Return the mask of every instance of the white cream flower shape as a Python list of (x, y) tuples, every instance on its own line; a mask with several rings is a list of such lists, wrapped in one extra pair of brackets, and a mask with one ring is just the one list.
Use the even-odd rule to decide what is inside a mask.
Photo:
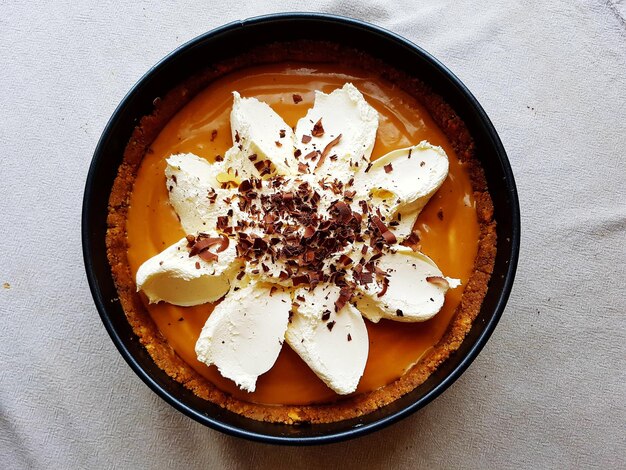
[(205, 324), (195, 348), (200, 362), (216, 365), (221, 374), (249, 393), (255, 390), (257, 378), (273, 366), (285, 340), (326, 385), (340, 395), (355, 392), (367, 362), (369, 343), (364, 316), (374, 323), (383, 318), (403, 322), (425, 321), (440, 312), (447, 290), (460, 282), (445, 277), (430, 258), (410, 248), (416, 240), (411, 230), (417, 216), (448, 175), (448, 158), (443, 150), (424, 141), (409, 148), (396, 150), (370, 163), (378, 126), (378, 114), (350, 82), (327, 95), (317, 91), (314, 105), (293, 131), (266, 103), (234, 93), (231, 123), (233, 146), (214, 164), (192, 154), (171, 155), (167, 160), (166, 179), (170, 202), (188, 236), (142, 264), (136, 275), (137, 288), (145, 293), (151, 303), (161, 301), (183, 306), (197, 305), (221, 299)]

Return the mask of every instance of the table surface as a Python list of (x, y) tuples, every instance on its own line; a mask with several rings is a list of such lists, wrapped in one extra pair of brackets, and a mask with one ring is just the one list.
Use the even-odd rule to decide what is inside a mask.
[(319, 0), (317, 10), (364, 19), (403, 35), (437, 56), (471, 89), (491, 117), (508, 152), (519, 188), (523, 230), (519, 269), (509, 304), (491, 340), (469, 370), (443, 395), (415, 415), (374, 435), (324, 447), (282, 448), (243, 441), (206, 428), (181, 415), (150, 391), (134, 374), (119, 355), (100, 322), (85, 279), (80, 240), (80, 209), (86, 174), (98, 138), (118, 102), (149, 67), (183, 42), (226, 22), (266, 13), (310, 8), (308, 1), (259, 2), (132, 2), (60, 0), (56, 2), (0, 2), (0, 160), (2, 168), (0, 242), (0, 308), (3, 330), (0, 345), (0, 457), (4, 468), (290, 468), (314, 466), (325, 468), (613, 468), (626, 466), (626, 273), (626, 2), (620, 0), (528, 2), (403, 1)]

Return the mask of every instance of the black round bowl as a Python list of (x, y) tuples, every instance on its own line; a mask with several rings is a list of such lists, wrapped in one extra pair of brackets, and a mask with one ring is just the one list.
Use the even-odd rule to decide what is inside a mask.
[[(491, 122), (478, 102), (457, 77), (423, 49), (393, 33), (360, 21), (328, 15), (307, 13), (269, 15), (232, 23), (209, 32), (183, 45), (147, 72), (121, 102), (108, 123), (96, 148), (86, 182), (82, 216), (82, 240), (86, 272), (95, 303), (105, 326), (117, 348), (134, 371), (147, 385), (167, 402), (193, 419), (212, 428), (235, 436), (276, 444), (320, 444), (353, 438), (382, 428), (420, 409), (440, 394), (455, 381), (476, 357), (492, 333), (504, 309), (512, 287), (518, 259), (520, 232), (519, 206), (514, 178), (503, 146)], [(396, 401), (370, 414), (357, 418), (329, 424), (298, 426), (264, 423), (234, 414), (196, 396), (157, 367), (131, 329), (119, 302), (106, 255), (105, 240), (108, 197), (126, 145), (139, 118), (152, 112), (154, 97), (161, 96), (187, 78), (213, 62), (234, 56), (260, 44), (298, 39), (321, 39), (360, 49), (425, 82), (447, 101), (464, 121), (475, 141), (477, 155), (483, 165), (495, 208), (498, 241), (494, 272), (480, 312), (461, 347), (419, 387)]]

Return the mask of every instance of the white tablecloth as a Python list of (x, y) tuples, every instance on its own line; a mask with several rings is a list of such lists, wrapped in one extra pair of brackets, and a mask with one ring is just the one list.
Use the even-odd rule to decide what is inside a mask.
[(55, 2), (0, 2), (0, 215), (0, 318), (0, 468), (35, 468), (325, 468), (612, 468), (626, 465), (626, 154), (626, 2), (622, 0), (574, 0), (486, 2), (321, 0), (313, 6), (320, 11), (352, 16), (386, 27), (416, 42), (439, 58), (461, 78), (482, 103), (500, 133), (517, 178), (521, 202), (523, 230), (519, 270), (509, 305), (489, 344), (465, 374), (440, 398), (408, 419), (375, 434), (354, 441), (314, 448), (278, 448), (227, 437), (184, 417), (151, 392), (122, 360), (101, 324), (86, 283), (80, 243), (80, 210), (86, 172), (98, 137), (120, 99), (150, 66), (183, 42), (231, 20), (272, 12), (311, 9), (310, 1), (211, 2), (132, 2), (59, 0)]

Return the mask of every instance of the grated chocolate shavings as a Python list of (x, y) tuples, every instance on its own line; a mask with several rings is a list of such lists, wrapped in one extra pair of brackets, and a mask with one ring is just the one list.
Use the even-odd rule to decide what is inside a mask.
[(209, 262), (216, 261), (218, 260), (218, 256), (207, 249), (203, 251), (201, 251), (198, 255), (199, 257), (205, 261)]
[(267, 160), (264, 160), (254, 163), (255, 168), (259, 171), (260, 176), (262, 176), (267, 175), (271, 173), (271, 162)]
[(443, 289), (449, 289), (449, 285), (448, 281), (444, 278), (440, 276), (428, 276), (430, 277), (426, 277), (426, 281)]
[(314, 125), (311, 134), (315, 137), (320, 137), (324, 135), (324, 129), (322, 123), (322, 118), (320, 118)]
[(344, 254), (342, 254), (339, 258), (339, 263), (340, 263), (345, 267), (346, 267), (350, 266), (353, 262), (353, 260), (348, 256)]
[(381, 236), (388, 245), (397, 243), (397, 240), (395, 236), (386, 226), (382, 221), (380, 217), (373, 215), (371, 219), (374, 225), (380, 233)]
[(349, 222), (352, 217), (352, 213), (351, 209), (349, 205), (342, 201), (337, 201), (331, 208), (331, 214), (334, 208), (337, 213), (337, 222), (344, 224)]
[(209, 251), (209, 248), (218, 245), (217, 253), (222, 252), (228, 247), (229, 243), (228, 237), (221, 235), (218, 237), (202, 237), (198, 236), (190, 249), (189, 256), (190, 257), (197, 255), (206, 260), (207, 261), (213, 261), (218, 259), (217, 255)]
[[(318, 162), (316, 166), (317, 170), (323, 163), (330, 150), (340, 142), (342, 136), (340, 133), (336, 138), (332, 140), (326, 145), (321, 154), (320, 160)], [(321, 118), (319, 122), (321, 123)], [(323, 129), (322, 132), (323, 134)]]
[(229, 217), (227, 216), (217, 216), (216, 226), (218, 230), (224, 230), (228, 225), (229, 221)]
[(334, 305), (335, 307), (335, 311), (338, 312), (342, 309), (351, 298), (353, 293), (353, 287), (348, 286), (341, 287), (339, 296)]
[(420, 239), (417, 233), (415, 231), (410, 234), (410, 236), (405, 239), (401, 244), (402, 245), (410, 248), (414, 251), (418, 251), (419, 249), (419, 245)]
[(380, 292), (377, 295), (378, 298), (382, 297), (387, 291), (389, 282), (387, 277), (384, 277), (382, 283), (382, 288)]

